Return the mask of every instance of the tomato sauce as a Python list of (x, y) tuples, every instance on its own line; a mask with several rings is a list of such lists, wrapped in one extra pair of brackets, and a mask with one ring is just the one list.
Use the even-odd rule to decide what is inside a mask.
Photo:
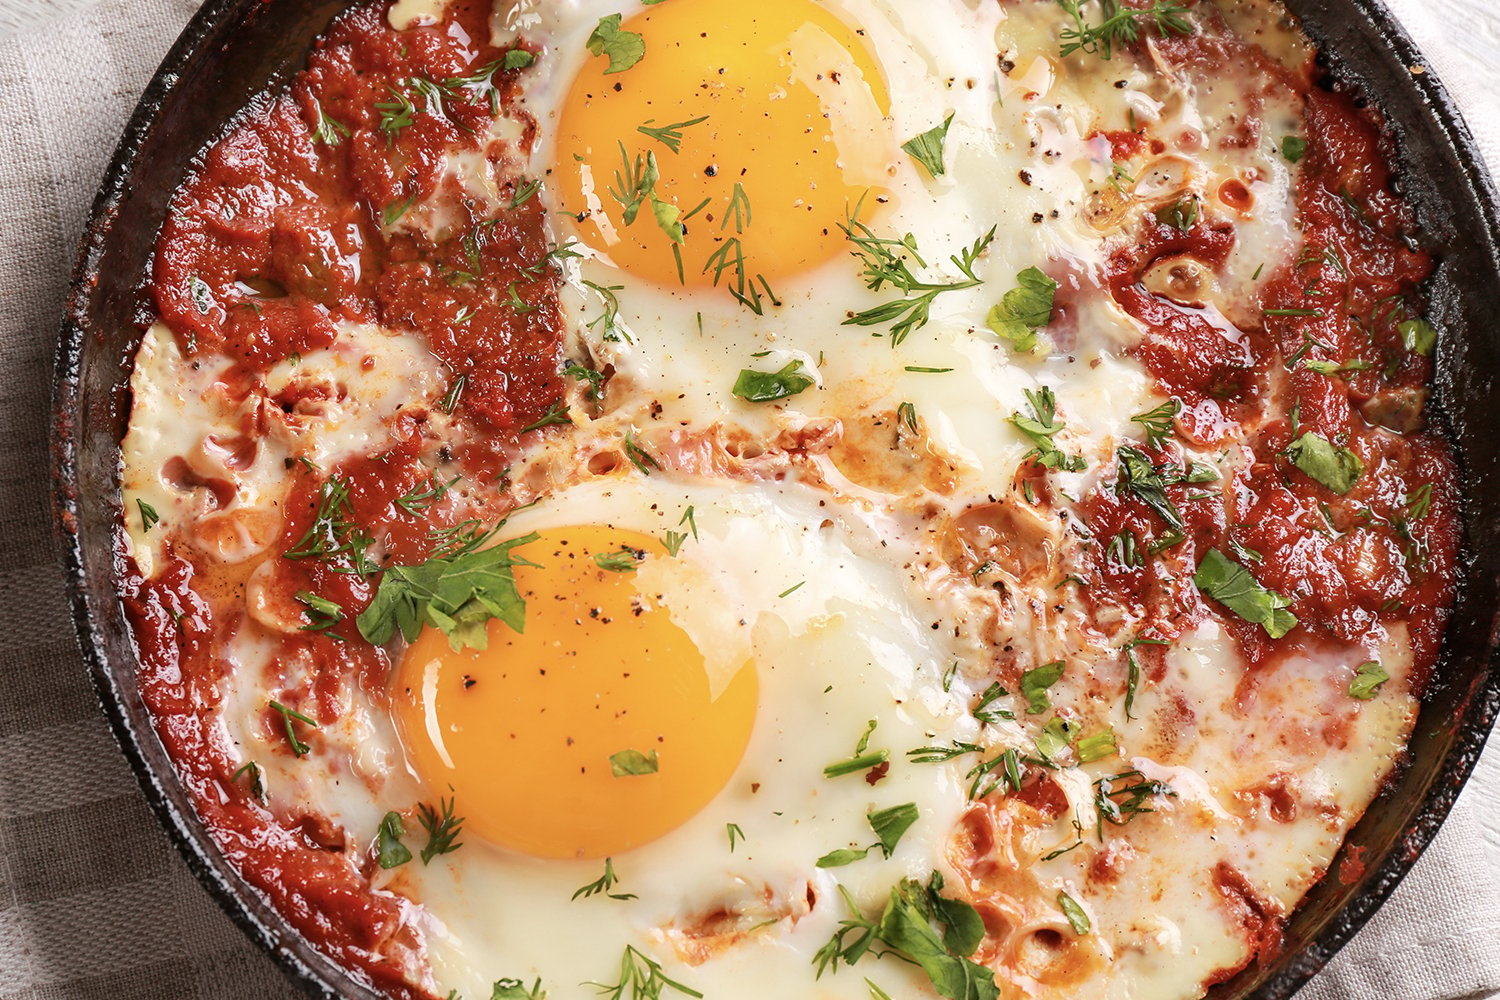
[[(1148, 216), (1134, 242), (1113, 257), (1108, 282), (1113, 299), (1142, 326), (1143, 340), (1133, 351), (1164, 393), (1182, 404), (1177, 430), (1201, 445), (1242, 441), (1255, 457), (1207, 504), (1186, 503), (1184, 487), (1172, 488), (1187, 525), (1184, 540), (1138, 566), (1124, 566), (1106, 547), (1122, 531), (1145, 542), (1164, 533), (1164, 521), (1136, 498), (1117, 496), (1111, 479), (1084, 500), (1085, 518), (1096, 539), (1096, 573), (1086, 597), (1100, 608), (1125, 605), (1157, 625), (1151, 632), (1170, 639), (1212, 612), (1236, 636), (1251, 664), (1297, 652), (1322, 637), (1373, 651), (1391, 623), (1406, 622), (1415, 659), (1413, 688), (1420, 693), (1436, 659), (1454, 591), (1458, 533), (1455, 462), (1445, 438), (1426, 428), (1422, 415), (1432, 358), (1410, 344), (1402, 326), (1422, 316), (1421, 282), (1432, 272), (1431, 258), (1409, 244), (1410, 218), (1390, 190), (1389, 151), (1378, 119), (1343, 94), (1304, 85), (1307, 145), (1295, 189), (1303, 249), (1258, 286), (1262, 326), (1240, 331), (1215, 310), (1188, 307), (1151, 293), (1141, 280), (1152, 264), (1183, 254), (1220, 271), (1234, 245), (1234, 225), (1201, 217), (1187, 232)], [(1301, 627), (1281, 640), (1198, 595), (1190, 577), (1210, 546), (1236, 558), (1264, 587), (1288, 598)], [(1295, 439), (1310, 431), (1353, 453), (1365, 469), (1347, 494), (1340, 494), (1298, 468), (1285, 453)], [(1169, 44), (1185, 50), (1194, 40), (1174, 38)], [(1170, 466), (1169, 453), (1153, 459)]]
[[(397, 32), (387, 26), (382, 4), (364, 4), (342, 17), (319, 43), (287, 94), (260, 97), (222, 139), (207, 149), (193, 174), (178, 192), (160, 235), (151, 289), (159, 313), (188, 353), (223, 352), (256, 374), (291, 356), (331, 345), (339, 321), (360, 321), (419, 331), (452, 374), (452, 407), (489, 429), (506, 430), (532, 423), (559, 395), (560, 318), (540, 200), (505, 191), (519, 204), (491, 218), (464, 192), (449, 154), (481, 149), (495, 110), (514, 100), (515, 72), (494, 64), (506, 54), (489, 46), (488, 5), (457, 2), (442, 25)], [(405, 224), (426, 214), (434, 203), (450, 216), (421, 229)], [(432, 82), (413, 97), (404, 80)], [(529, 142), (535, 124), (526, 124), (521, 142)]]
[[(539, 418), (560, 396), (561, 319), (541, 200), (508, 189), (509, 207), (496, 215), (467, 196), (450, 165), (452, 154), (469, 152), (491, 159), (515, 155), (484, 135), (501, 110), (522, 122), (520, 148), (530, 147), (535, 125), (512, 109), (516, 73), (504, 68), (505, 51), (491, 47), (488, 0), (457, 0), (439, 25), (396, 32), (386, 24), (386, 3), (363, 3), (334, 21), (286, 92), (260, 96), (202, 156), (176, 195), (158, 241), (150, 289), (159, 314), (188, 356), (224, 354), (238, 362), (221, 386), (226, 398), (246, 400), (274, 364), (331, 345), (342, 321), (416, 332), (447, 368), (451, 382), (442, 406), (487, 442), (464, 472), (489, 479), (523, 427)], [(269, 809), (255, 792), (256, 773), (242, 770), (217, 715), (229, 666), (219, 651), (244, 622), (243, 581), (167, 547), (162, 570), (147, 582), (131, 567), (121, 569), (123, 596), (140, 647), (142, 695), (206, 827), (233, 866), (311, 941), (345, 967), (396, 999), (427, 996), (411, 984), (424, 965), (408, 901), (371, 885), (372, 863), (351, 864), (344, 833), (322, 817)], [(434, 551), (433, 531), (454, 523), (444, 489), (421, 461), (423, 415), (403, 411), (386, 452), (349, 460), (337, 469), (292, 466), (278, 553), (319, 542), (318, 517), (331, 484), (347, 488), (347, 520), (382, 538), (382, 563), (420, 563)], [(324, 726), (339, 719), (350, 683), (381, 700), (391, 666), (385, 653), (360, 640), (353, 621), (375, 595), (372, 572), (345, 572), (348, 559), (271, 559), (265, 589), (286, 604), (306, 590), (342, 606), (346, 642), (314, 631), (281, 637), (276, 660), (311, 665), (309, 685), (287, 705)], [(258, 426), (224, 449), (253, 461)], [(307, 401), (290, 390), (270, 402), (289, 413)], [(262, 724), (273, 737), (285, 723), (268, 705)], [(442, 85), (413, 94), (414, 78)], [(408, 498), (428, 492), (420, 508)]]

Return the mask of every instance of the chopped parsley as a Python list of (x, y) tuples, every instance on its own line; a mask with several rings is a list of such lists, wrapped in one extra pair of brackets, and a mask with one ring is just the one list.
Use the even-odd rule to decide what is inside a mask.
[(449, 555), (437, 556), (420, 565), (391, 567), (385, 571), (375, 598), (356, 621), (362, 637), (376, 645), (385, 645), (399, 629), (408, 642), (415, 640), (424, 626), (430, 625), (445, 633), (454, 652), (466, 647), (487, 649), (489, 620), (497, 618), (518, 633), (524, 626), (525, 602), (514, 582), (513, 566), (533, 564), (511, 554), (513, 549), (537, 540), (536, 533), (481, 549), (501, 529), (499, 524), (491, 532), (473, 532)]
[(643, 58), (646, 48), (643, 35), (622, 29), (622, 14), (613, 14), (600, 19), (586, 42), (587, 47), (592, 56), (608, 56), (608, 66), (604, 71), (605, 75), (620, 73), (632, 68)]
[(920, 817), (919, 809), (913, 802), (869, 813), (867, 817), (870, 826), (877, 838), (877, 843), (865, 849), (845, 849), (833, 851), (819, 859), (816, 864), (821, 868), (841, 867), (865, 859), (871, 850), (879, 848), (888, 860), (905, 834)]
[(1304, 157), (1308, 149), (1308, 141), (1300, 136), (1287, 136), (1282, 139), (1280, 150), (1283, 156), (1289, 163), (1296, 164)]
[(945, 174), (944, 155), (945, 140), (955, 115), (951, 112), (942, 123), (915, 137), (902, 144), (901, 148), (925, 168), (933, 178)]
[(1350, 696), (1359, 700), (1369, 700), (1374, 698), (1378, 691), (1391, 677), (1378, 661), (1369, 661), (1360, 665), (1357, 669), (1356, 675), (1349, 687)]
[(1316, 432), (1305, 432), (1286, 449), (1286, 457), (1299, 469), (1313, 479), (1337, 493), (1346, 494), (1352, 489), (1364, 471), (1363, 463), (1349, 448), (1336, 446)]
[(617, 778), (652, 775), (659, 772), (659, 753), (654, 749), (647, 754), (635, 749), (626, 749), (613, 754), (609, 757), (612, 777)]
[(496, 981), (493, 985), (490, 1000), (546, 1000), (548, 994), (542, 988), (540, 979), (536, 979), (529, 991), (522, 981), (514, 978), (506, 978)]
[(1009, 417), (1009, 422), (1031, 441), (1034, 447), (1027, 457), (1033, 457), (1037, 463), (1045, 468), (1075, 472), (1084, 470), (1086, 464), (1082, 456), (1071, 456), (1064, 453), (1054, 444), (1053, 438), (1064, 429), (1065, 425), (1057, 420), (1055, 395), (1050, 387), (1043, 386), (1039, 391), (1024, 390), (1032, 415), (1024, 416), (1018, 412)]
[(412, 852), (401, 842), (406, 832), (400, 813), (393, 811), (386, 813), (378, 828), (376, 844), (378, 865), (383, 869), (391, 869), (405, 864), (411, 861), (413, 857)]
[(807, 374), (800, 360), (793, 360), (777, 372), (769, 373), (746, 369), (740, 372), (732, 391), (734, 395), (750, 402), (771, 402), (797, 395), (816, 384), (815, 378)]
[(1194, 576), (1194, 582), (1203, 593), (1226, 607), (1245, 620), (1262, 626), (1271, 638), (1280, 639), (1297, 626), (1298, 620), (1289, 609), (1289, 599), (1260, 585), (1248, 571), (1216, 549), (1209, 549)]
[(851, 914), (813, 958), (819, 979), (824, 972), (836, 972), (840, 964), (852, 966), (868, 955), (880, 957), (891, 953), (922, 968), (938, 994), (950, 1000), (998, 1000), (999, 994), (993, 971), (970, 960), (985, 934), (984, 922), (972, 905), (942, 896), (943, 881), (935, 872), (927, 886), (908, 878), (894, 886), (881, 914), (874, 920), (866, 919), (846, 889), (838, 887)]
[(986, 324), (993, 332), (1010, 343), (1013, 349), (1021, 353), (1033, 352), (1038, 345), (1037, 331), (1049, 324), (1053, 314), (1058, 283), (1036, 267), (1029, 267), (1018, 273), (1016, 287), (1005, 293), (1000, 302), (989, 311)]

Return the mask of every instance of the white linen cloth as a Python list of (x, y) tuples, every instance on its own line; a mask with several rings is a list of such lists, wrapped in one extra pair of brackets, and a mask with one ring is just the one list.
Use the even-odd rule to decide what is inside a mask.
[[(46, 483), (48, 391), (55, 335), (77, 240), (105, 165), (145, 83), (195, 7), (195, 0), (0, 0), (0, 231), (0, 588), (0, 614), (7, 636), (0, 648), (0, 1000), (272, 1000), (294, 992), (270, 960), (249, 943), (189, 874), (152, 817), (99, 712), (78, 656), (51, 545)], [(1388, 903), (1298, 1000), (1476, 1000), (1500, 995), (1500, 745), (1495, 745), (1436, 841)], [(1500, 17), (1485, 0), (1392, 0), (1461, 106), (1492, 166), (1500, 171)]]

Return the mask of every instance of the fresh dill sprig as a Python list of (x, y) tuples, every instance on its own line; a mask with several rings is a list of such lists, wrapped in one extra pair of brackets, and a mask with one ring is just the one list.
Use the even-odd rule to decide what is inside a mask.
[(1142, 24), (1151, 23), (1161, 35), (1186, 35), (1192, 32), (1192, 24), (1186, 17), (1187, 7), (1172, 0), (1154, 0), (1149, 8), (1138, 9), (1125, 6), (1118, 0), (1098, 0), (1101, 20), (1094, 24), (1089, 23), (1085, 10), (1092, 0), (1058, 0), (1059, 5), (1072, 17), (1074, 24), (1062, 31), (1060, 55), (1065, 58), (1076, 52), (1099, 56), (1106, 60), (1111, 60), (1115, 46), (1132, 44), (1139, 40)]
[(913, 332), (928, 324), (932, 302), (941, 294), (979, 286), (982, 282), (975, 273), (974, 266), (996, 237), (997, 228), (992, 228), (959, 254), (950, 257), (950, 261), (963, 274), (961, 279), (941, 282), (922, 281), (912, 270), (912, 263), (924, 270), (928, 266), (919, 253), (915, 237), (909, 233), (901, 239), (879, 237), (859, 217), (860, 205), (856, 205), (840, 228), (855, 247), (854, 255), (863, 263), (863, 277), (869, 290), (879, 292), (888, 285), (900, 293), (900, 297), (850, 316), (843, 324), (869, 327), (891, 324), (890, 334), (892, 347), (898, 346)]

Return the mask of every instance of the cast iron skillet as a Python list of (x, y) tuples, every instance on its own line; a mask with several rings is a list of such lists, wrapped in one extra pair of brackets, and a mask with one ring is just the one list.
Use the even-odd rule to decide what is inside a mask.
[[(1492, 428), (1499, 409), (1500, 291), (1500, 229), (1495, 194), (1468, 132), (1449, 97), (1379, 0), (1287, 0), (1326, 54), (1329, 71), (1383, 111), (1395, 133), (1401, 189), (1423, 226), (1423, 243), (1439, 256), (1429, 314), (1442, 333), (1437, 400), (1457, 444), (1464, 472), (1466, 546), (1458, 604), (1441, 661), (1413, 737), (1408, 763), (1351, 834), (1339, 859), (1289, 922), (1282, 955), (1214, 987), (1209, 1000), (1288, 1000), (1375, 912), (1431, 840), (1477, 760), (1500, 707), (1500, 616), (1500, 436)], [(265, 946), (312, 996), (372, 1000), (378, 996), (317, 952), (231, 870), (200, 824), (151, 725), (136, 685), (137, 660), (115, 584), (114, 531), (120, 517), (117, 449), (129, 416), (128, 372), (141, 332), (142, 284), (167, 201), (198, 152), (255, 93), (300, 69), (310, 44), (347, 0), (209, 0), (187, 27), (147, 89), (107, 172), (83, 239), (55, 361), (53, 459), (56, 523), (81, 646), (103, 706), (149, 800), (190, 866), (247, 934)], [(1367, 867), (1339, 865), (1356, 848)]]

